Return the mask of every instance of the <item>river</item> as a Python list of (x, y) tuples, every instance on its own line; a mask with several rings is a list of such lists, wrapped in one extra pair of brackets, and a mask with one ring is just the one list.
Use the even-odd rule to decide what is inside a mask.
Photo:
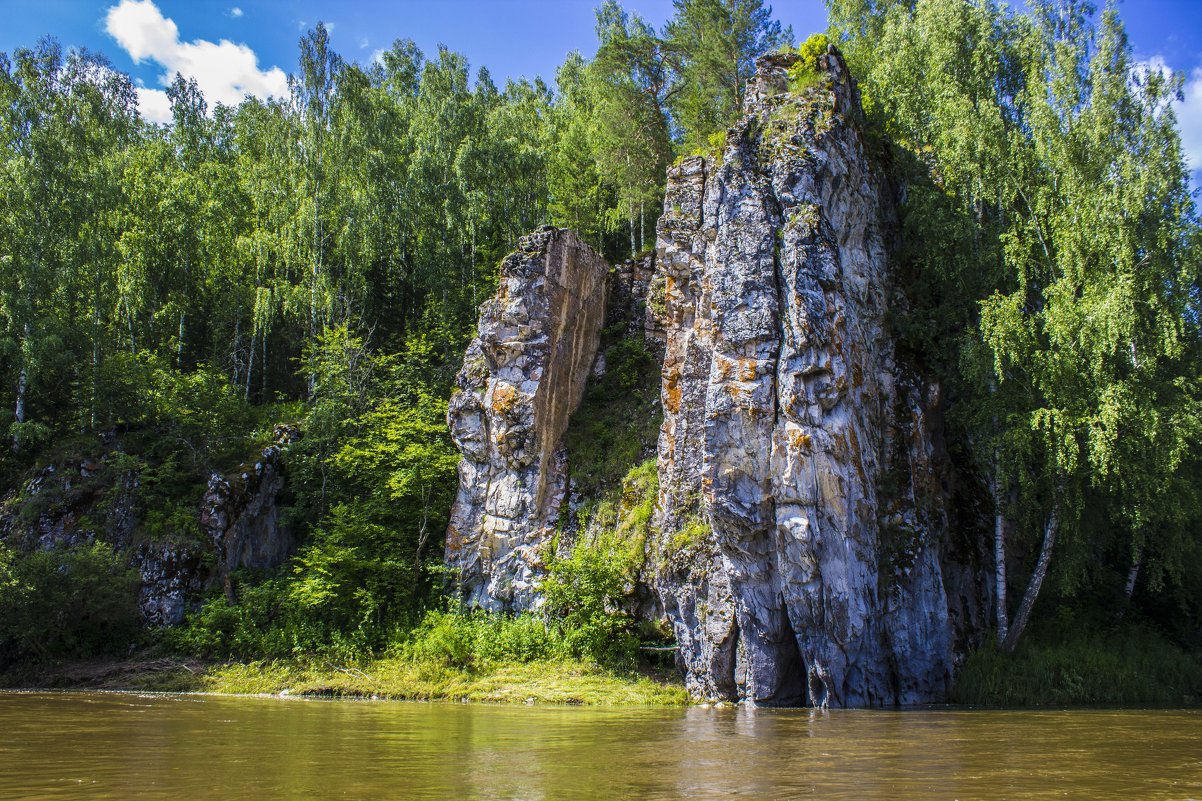
[(986, 799), (1202, 799), (1202, 711), (989, 711), (957, 710), (855, 711), (529, 707), (119, 694), (0, 693), (0, 799), (171, 799), (175, 801), (310, 799), (466, 800), (771, 799), (887, 800)]

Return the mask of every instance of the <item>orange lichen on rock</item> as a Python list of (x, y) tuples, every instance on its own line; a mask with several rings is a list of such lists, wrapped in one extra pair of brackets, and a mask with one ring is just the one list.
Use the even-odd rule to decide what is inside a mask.
[(675, 369), (664, 373), (663, 380), (663, 400), (665, 411), (674, 414), (680, 410), (682, 397), (681, 378), (678, 365), (674, 365)]
[(518, 392), (516, 388), (511, 385), (498, 382), (495, 387), (492, 394), (492, 408), (494, 412), (500, 415), (506, 415), (513, 409), (517, 402), (518, 398)]

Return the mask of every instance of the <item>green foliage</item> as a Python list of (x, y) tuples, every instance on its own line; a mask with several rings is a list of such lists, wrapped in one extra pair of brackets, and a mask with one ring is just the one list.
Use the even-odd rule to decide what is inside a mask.
[(1202, 697), (1202, 660), (1188, 654), (1151, 628), (1129, 625), (1103, 632), (1080, 626), (1056, 632), (1034, 632), (1013, 656), (999, 652), (990, 642), (972, 652), (958, 675), (951, 699), (958, 703), (992, 706), (1105, 705), (1128, 704), (1197, 704)]
[(818, 60), (820, 56), (826, 55), (831, 43), (829, 38), (825, 33), (817, 32), (808, 37), (798, 48), (798, 52), (802, 59), (799, 63), (810, 69), (816, 69), (818, 65)]
[(546, 600), (544, 610), (561, 634), (570, 656), (591, 659), (606, 666), (629, 667), (636, 663), (639, 639), (631, 601), (636, 583), (641, 579), (658, 491), (658, 473), (655, 459), (648, 459), (629, 470), (622, 480), (600, 500), (589, 505), (580, 517), (578, 538), (567, 548), (557, 542), (548, 564), (548, 574), (540, 588)]
[(939, 0), (900, 2), (830, 0), (832, 31), (873, 102), (875, 119), (900, 147), (890, 155), (896, 179), (906, 186), (901, 281), (910, 303), (895, 307), (892, 323), (954, 399), (950, 416), (957, 426), (954, 446), (994, 488), (996, 512), (1005, 519), (1012, 570), (1033, 562), (1043, 540), (1055, 549), (1052, 572), (1066, 593), (1083, 589), (1100, 552), (1119, 557), (1108, 569), (1123, 573), (1133, 564), (1160, 590), (1184, 577), (1179, 570), (1197, 550), (1202, 511), (1196, 491), (1199, 388), (1202, 342), (1197, 334), (1198, 226), (1171, 104), (1181, 79), (1139, 70), (1114, 7), (1096, 16), (1089, 4), (1035, 2), (1027, 13), (994, 4)]
[(579, 491), (587, 498), (598, 499), (605, 491), (620, 486), (624, 476), (654, 450), (662, 417), (658, 406), (659, 372), (655, 359), (646, 349), (641, 334), (625, 336), (623, 331), (605, 332), (603, 346), (606, 362), (606, 374), (599, 379), (592, 381), (580, 406), (573, 416), (565, 436), (565, 443), (571, 456), (570, 467), (571, 476)]
[(293, 578), (287, 586), (286, 607), (305, 623), (306, 628), (317, 632), (311, 647), (326, 639), (341, 636), (373, 646), (379, 644), (380, 628), (385, 620), (394, 621), (397, 617), (396, 605), (404, 606), (416, 584), (415, 565), (411, 553), (411, 543), (381, 525), (372, 522), (364, 511), (341, 504), (334, 507), (293, 561)]
[(562, 635), (540, 616), (528, 613), (515, 616), (459, 611), (429, 611), (407, 639), (395, 645), (392, 650), (400, 657), (428, 666), (482, 670), (504, 664), (541, 662), (566, 657), (570, 651)]
[(591, 659), (601, 664), (632, 667), (636, 661), (638, 644), (633, 616), (626, 607), (632, 584), (643, 562), (643, 538), (627, 539), (617, 532), (595, 531), (586, 540), (577, 540), (566, 555), (556, 554), (549, 560), (549, 573), (540, 588), (545, 598), (545, 610), (562, 632), (566, 647), (573, 656)]
[(163, 357), (147, 351), (133, 353), (118, 352), (104, 362), (99, 372), (98, 391), (98, 416), (106, 427), (150, 431), (155, 437), (152, 455), (177, 455), (207, 467), (217, 460), (228, 460), (246, 449), (246, 433), (252, 428), (253, 414), (224, 374), (203, 364), (188, 372), (178, 372)]
[(279, 578), (262, 581), (245, 581), (249, 576), (236, 576), (233, 583), (239, 590), (238, 603), (230, 604), (225, 595), (215, 595), (204, 602), (198, 610), (189, 614), (182, 626), (159, 632), (163, 643), (175, 651), (199, 656), (250, 659), (263, 656), (291, 654), (295, 643), (308, 641), (302, 632), (295, 631), (290, 620), (285, 620), (283, 609), (287, 590)]
[(100, 542), (68, 548), (38, 551), (19, 557), (0, 544), (0, 656), (21, 660), (54, 658), (121, 653), (137, 641), (140, 617), (136, 604), (138, 577), (111, 547)]
[(230, 604), (225, 596), (215, 597), (188, 619), (186, 632), (173, 640), (177, 647), (204, 655), (249, 658), (259, 655), (331, 654), (344, 656), (380, 650), (418, 616), (428, 594), (430, 565), (440, 562), (441, 539), (455, 490), (457, 458), (445, 426), (446, 403), (434, 394), (433, 347), (417, 337), (403, 353), (384, 355), (370, 349), (342, 326), (329, 328), (308, 352), (307, 370), (313, 377), (313, 395), (303, 426), (305, 437), (289, 449), (288, 464), (293, 504), (288, 513), (306, 541), (282, 574), (265, 578), (246, 575), (236, 582), (236, 603)]
[(820, 56), (825, 55), (830, 44), (829, 38), (824, 33), (814, 33), (797, 50), (801, 58), (788, 68), (789, 92), (796, 94), (804, 93), (807, 89), (824, 84), (826, 78), (819, 66), (818, 60)]
[[(317, 656), (350, 660), (384, 646), (389, 636), (375, 620), (362, 617), (378, 609), (380, 600), (369, 591), (358, 593), (340, 582), (356, 573), (356, 569), (377, 579), (370, 567), (344, 554), (331, 554), (328, 549), (317, 549), (297, 558), (293, 569), (307, 568), (308, 573), (297, 580), (284, 571), (267, 578), (240, 571), (232, 579), (236, 600), (232, 604), (224, 594), (213, 594), (178, 627), (157, 632), (161, 642), (173, 651), (206, 658), (250, 660), (268, 657)], [(331, 571), (329, 577), (319, 574), (324, 569)], [(379, 589), (379, 580), (372, 589)]]
[(694, 518), (686, 521), (678, 531), (674, 533), (668, 544), (669, 550), (669, 557), (687, 557), (695, 553), (709, 543), (712, 537), (712, 528), (704, 519)]
[(677, 79), (669, 104), (674, 123), (681, 132), (681, 139), (688, 151), (701, 150), (712, 135), (723, 131), (733, 123), (740, 113), (746, 81), (754, 74), (754, 58), (793, 41), (793, 31), (772, 19), (771, 8), (758, 0), (730, 3), (719, 0), (674, 0), (676, 15), (665, 25), (663, 36), (669, 50), (680, 56), (676, 64)]
[[(709, 136), (703, 145), (697, 148), (687, 155), (698, 156), (702, 156), (714, 162), (720, 162), (725, 148), (726, 138), (725, 130), (713, 133)], [(677, 160), (677, 164), (687, 156), (683, 155)]]

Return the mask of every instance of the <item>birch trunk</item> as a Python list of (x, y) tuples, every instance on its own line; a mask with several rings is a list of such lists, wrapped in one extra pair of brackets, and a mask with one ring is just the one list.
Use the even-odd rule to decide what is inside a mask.
[(1006, 653), (1013, 653), (1028, 621), (1046, 575), (1057, 533), (1059, 521), (1059, 506), (1054, 506), (1047, 522), (1039, 556), (1033, 573), (1016, 616), (1002, 645), (1002, 650)]
[[(26, 419), (26, 398), (28, 383), (28, 360), (22, 355), (22, 362), (18, 376), (14, 415), (16, 424), (24, 423)], [(18, 453), (20, 448), (20, 436), (19, 431), (13, 433), (12, 444), (12, 453)], [(28, 343), (31, 329), (30, 325), (26, 323), (24, 329), (26, 343)]]
[(995, 512), (994, 543), (995, 569), (995, 587), (997, 642), (999, 646), (1003, 645), (1007, 638), (1009, 626), (1007, 606), (1008, 605), (1007, 588), (1005, 534), (1005, 522), (1002, 499), (1000, 489), (995, 478), (994, 484)]

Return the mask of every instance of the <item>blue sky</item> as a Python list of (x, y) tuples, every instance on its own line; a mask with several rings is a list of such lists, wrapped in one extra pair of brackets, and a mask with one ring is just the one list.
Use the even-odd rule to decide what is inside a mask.
[[(441, 43), (468, 55), (474, 67), (487, 66), (499, 84), (509, 77), (541, 75), (549, 80), (567, 52), (577, 48), (588, 56), (594, 47), (593, 0), (363, 0), (356, 2), (323, 0), (0, 0), (0, 52), (34, 44), (41, 35), (51, 34), (67, 46), (83, 46), (104, 52), (118, 68), (129, 72), (141, 86), (142, 112), (152, 119), (166, 115), (163, 84), (176, 70), (195, 76), (209, 99), (235, 103), (245, 92), (263, 96), (284, 91), (285, 74), (295, 68), (298, 38), (320, 19), (332, 27), (332, 44), (349, 61), (366, 62), (397, 38), (412, 38), (429, 54)], [(1192, 169), (1202, 169), (1202, 0), (1127, 0), (1119, 5), (1138, 58), (1182, 72), (1187, 76), (1186, 101), (1178, 110)], [(780, 0), (772, 4), (776, 17), (802, 37), (826, 26), (821, 0)], [(625, 5), (658, 27), (672, 15), (672, 0), (625, 0)]]

